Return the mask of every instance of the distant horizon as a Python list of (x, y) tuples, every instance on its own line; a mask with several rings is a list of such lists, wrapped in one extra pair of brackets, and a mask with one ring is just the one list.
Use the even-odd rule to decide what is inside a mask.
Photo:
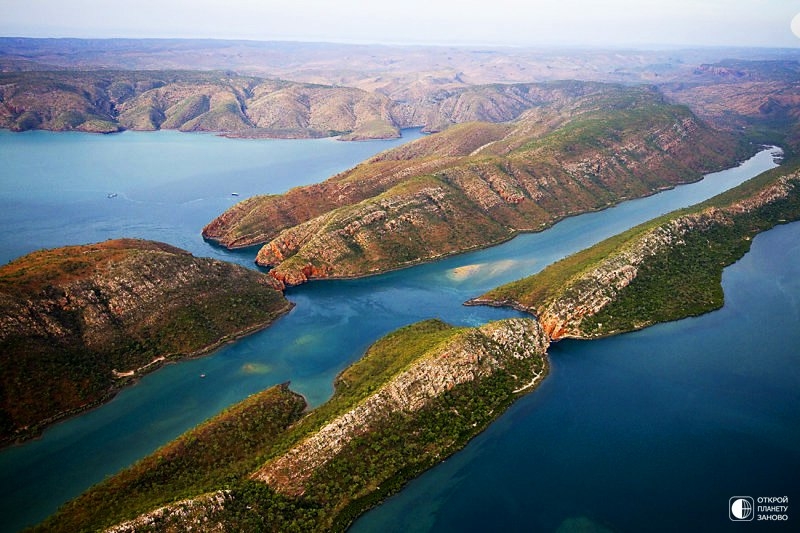
[(690, 0), (638, 0), (605, 0), (600, 3), (587, 0), (493, 0), (490, 6), (477, 0), (408, 0), (393, 6), (362, 0), (298, 0), (290, 4), (279, 0), (245, 0), (144, 0), (112, 6), (99, 0), (73, 0), (67, 3), (55, 0), (0, 0), (0, 35), (25, 38), (84, 39), (201, 39), (267, 42), (289, 42), (403, 46), (479, 46), (529, 48), (562, 48), (657, 49), (722, 47), (745, 48), (800, 48), (800, 5), (787, 0), (705, 0), (701, 2)]
[(211, 37), (91, 37), (57, 36), (41, 37), (21, 35), (0, 35), (0, 40), (63, 41), (108, 41), (155, 41), (216, 42), (221, 43), (292, 44), (336, 45), (362, 47), (386, 47), (483, 48), (498, 50), (509, 49), (596, 51), (608, 50), (613, 51), (727, 50), (783, 50), (800, 52), (800, 46), (758, 45), (714, 44), (661, 44), (655, 43), (631, 44), (572, 44), (558, 43), (504, 44), (473, 42), (365, 42), (324, 40), (237, 38)]

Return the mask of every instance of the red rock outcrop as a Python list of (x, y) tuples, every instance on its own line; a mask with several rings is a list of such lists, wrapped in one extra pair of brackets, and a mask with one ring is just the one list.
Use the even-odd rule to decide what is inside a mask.
[[(535, 315), (549, 338), (554, 341), (564, 338), (590, 338), (616, 333), (601, 324), (595, 324), (590, 332), (585, 326), (586, 319), (593, 317), (617, 300), (621, 294), (637, 277), (650, 258), (676, 247), (684, 246), (689, 234), (703, 234), (717, 227), (733, 227), (738, 217), (796, 199), (800, 190), (800, 172), (794, 171), (777, 178), (742, 198), (719, 206), (714, 205), (671, 218), (631, 238), (556, 286), (544, 289), (536, 285), (536, 294), (543, 295), (534, 302), (531, 288), (536, 284), (519, 283), (497, 290), (502, 299), (494, 300), (491, 292), (470, 302), (475, 305), (508, 305)], [(639, 329), (653, 323), (651, 318), (635, 318), (633, 329)], [(765, 225), (778, 223), (793, 215), (788, 206), (786, 215), (778, 215)], [(740, 237), (749, 241), (749, 232)], [(600, 249), (605, 243), (600, 243), (594, 249)], [(558, 269), (558, 263), (548, 268)], [(739, 190), (747, 190), (744, 184)], [(723, 265), (716, 265), (721, 270)]]
[[(255, 198), (239, 204), (205, 227), (204, 235), (230, 247), (265, 242), (257, 258), (258, 265), (272, 267), (275, 278), (292, 283), (303, 282), (310, 265), (328, 277), (354, 277), (385, 271), (501, 242), (521, 231), (539, 231), (563, 217), (612, 205), (622, 200), (647, 195), (667, 187), (701, 178), (704, 171), (717, 170), (734, 162), (740, 146), (731, 136), (712, 131), (682, 107), (666, 105), (657, 93), (648, 90), (593, 86), (596, 93), (570, 102), (570, 113), (553, 124), (554, 130), (531, 133), (530, 116), (513, 125), (466, 124), (380, 155), (323, 183), (293, 189), (284, 195)], [(560, 116), (564, 109), (549, 109), (551, 114)], [(439, 150), (449, 155), (437, 158)]]
[[(396, 411), (410, 412), (418, 411), (430, 401), (456, 386), (488, 376), (503, 367), (505, 358), (527, 359), (543, 356), (549, 344), (537, 322), (529, 319), (509, 319), (488, 324), (455, 336), (444, 344), (435, 348), (357, 405), (329, 422), (281, 456), (269, 462), (254, 474), (253, 478), (268, 483), (274, 490), (295, 496), (304, 493), (304, 484), (317, 469), (332, 459), (353, 439), (369, 431), (374, 424)], [(520, 391), (525, 389), (525, 384), (521, 384)]]
[(119, 379), (139, 375), (154, 368), (167, 358), (200, 354), (236, 336), (265, 326), (292, 307), (280, 291), (285, 286), (274, 278), (243, 267), (211, 259), (199, 258), (166, 244), (130, 239), (123, 239), (91, 245), (60, 248), (32, 253), (0, 268), (0, 355), (4, 371), (0, 376), (0, 418), (8, 424), (0, 427), (0, 443), (26, 427), (42, 424), (105, 399), (124, 382)]

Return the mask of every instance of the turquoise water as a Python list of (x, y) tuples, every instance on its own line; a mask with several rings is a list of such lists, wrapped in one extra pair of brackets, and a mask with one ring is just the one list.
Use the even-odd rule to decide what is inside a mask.
[(183, 134), (175, 131), (133, 132), (111, 135), (33, 131), (20, 134), (0, 129), (0, 227), (3, 231), (0, 264), (39, 248), (100, 241), (124, 236), (163, 240), (199, 255), (213, 256), (252, 265), (252, 254), (242, 255), (207, 246), (199, 230), (213, 218), (241, 199), (257, 194), (281, 193), (295, 186), (317, 182), (358, 163), (376, 153), (419, 137), (419, 130), (404, 130), (402, 139), (356, 143), (345, 143), (330, 139), (308, 140), (269, 140), (229, 139), (207, 134)]
[[(751, 252), (724, 273), (725, 307), (717, 312), (599, 341), (561, 341), (551, 348), (552, 373), (536, 392), (519, 400), (497, 421), (459, 453), (410, 483), (403, 491), (360, 519), (352, 532), (575, 531), (662, 531), (784, 531), (796, 526), (800, 484), (800, 222), (774, 229), (755, 238)], [(727, 514), (728, 499), (735, 496), (789, 496), (790, 517), (795, 524), (731, 523)]]
[[(475, 325), (493, 319), (518, 315), (515, 311), (463, 306), (462, 302), (500, 284), (537, 271), (557, 259), (661, 213), (700, 201), (774, 165), (770, 151), (765, 151), (738, 168), (712, 175), (703, 181), (599, 212), (566, 219), (546, 232), (521, 236), (498, 247), (367, 279), (313, 283), (289, 290), (287, 296), (298, 305), (270, 328), (224, 347), (208, 357), (168, 366), (148, 376), (100, 408), (50, 428), (40, 440), (0, 451), (0, 531), (15, 531), (52, 513), (60, 504), (246, 395), (287, 380), (315, 406), (330, 396), (334, 375), (358, 358), (375, 339), (403, 325), (436, 316), (454, 324)], [(36, 248), (97, 241), (123, 235), (163, 240), (201, 255), (214, 256), (252, 266), (255, 249), (232, 253), (206, 244), (199, 235), (200, 228), (239, 197), (266, 192), (279, 192), (299, 184), (318, 181), (400, 141), (341, 143), (334, 141), (253, 141), (164, 132), (102, 136), (37, 132), (21, 134), (0, 133), (0, 219), (2, 251), (5, 261)], [(555, 409), (572, 389), (570, 371), (555, 354), (553, 375), (540, 390), (524, 399)], [(571, 438), (555, 423), (530, 430), (558, 441)], [(592, 345), (587, 344), (586, 360), (595, 360)], [(497, 427), (520, 409), (519, 402)], [(358, 526), (367, 527), (375, 513)], [(439, 508), (427, 511), (432, 516), (439, 516)], [(599, 392), (597, 402), (610, 401)], [(405, 140), (420, 134), (411, 130)], [(500, 493), (496, 485), (484, 488)], [(700, 377), (714, 381), (713, 374)]]

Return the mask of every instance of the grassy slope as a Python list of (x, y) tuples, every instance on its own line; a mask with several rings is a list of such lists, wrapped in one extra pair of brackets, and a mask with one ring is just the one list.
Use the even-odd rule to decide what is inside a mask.
[[(9, 324), (0, 337), (0, 424), (3, 439), (33, 435), (41, 426), (107, 399), (127, 380), (114, 377), (113, 370), (124, 371), (141, 367), (160, 357), (192, 355), (210, 349), (226, 339), (268, 324), (291, 307), (280, 292), (265, 284), (266, 276), (237, 266), (194, 256), (167, 245), (137, 240), (120, 240), (91, 245), (60, 248), (32, 253), (0, 268), (0, 317)], [(120, 304), (131, 308), (120, 314), (113, 309)]]
[[(648, 258), (640, 268), (637, 276), (617, 297), (611, 304), (583, 321), (582, 330), (592, 335), (602, 335), (637, 329), (650, 324), (697, 315), (721, 307), (724, 297), (720, 283), (723, 269), (737, 260), (748, 251), (753, 236), (780, 223), (800, 219), (800, 195), (796, 188), (789, 197), (754, 211), (734, 215), (732, 224), (717, 223), (708, 228), (691, 231), (684, 236), (682, 244), (669, 247)], [(781, 177), (796, 171), (800, 167), (796, 160), (761, 175), (729, 191), (693, 207), (677, 211), (647, 222), (555, 263), (536, 275), (501, 286), (478, 298), (476, 302), (492, 302), (496, 305), (511, 305), (538, 313), (573, 288), (574, 280), (593, 269), (605, 259), (631, 246), (651, 229), (668, 225), (670, 221), (711, 208), (725, 208), (755, 195)]]
[[(574, 104), (569, 119), (552, 130), (531, 135), (530, 128), (540, 128), (541, 116), (523, 118), (514, 128), (476, 124), (463, 125), (383, 154), (321, 184), (294, 189), (285, 195), (253, 198), (232, 208), (204, 229), (205, 236), (235, 247), (265, 241), (270, 243), (259, 257), (260, 264), (276, 267), (279, 279), (303, 279), (291, 273), (313, 266), (326, 276), (345, 277), (368, 274), (500, 242), (518, 231), (540, 230), (564, 216), (605, 207), (627, 198), (651, 194), (660, 188), (699, 179), (703, 172), (720, 169), (744, 155), (741, 146), (730, 136), (713, 133), (695, 120), (686, 108), (665, 104), (656, 94), (640, 89), (608, 88), (608, 94), (594, 95)], [(445, 193), (445, 201), (418, 199), (408, 204), (408, 188), (415, 182), (425, 182)], [(355, 221), (358, 225), (355, 231), (343, 232), (344, 224)], [(387, 215), (379, 219), (371, 216), (379, 205)], [(269, 255), (271, 249), (280, 249), (280, 254)]]
[[(398, 490), (408, 481), (462, 447), (501, 413), (520, 393), (513, 392), (520, 383), (529, 381), (533, 374), (546, 371), (546, 361), (543, 357), (530, 362), (505, 355), (505, 368), (471, 382), (456, 386), (430, 402), (422, 409), (413, 413), (394, 413), (382, 421), (368, 433), (353, 440), (332, 460), (316, 471), (302, 497), (292, 498), (277, 494), (264, 484), (252, 481), (245, 482), (234, 490), (233, 499), (220, 516), (220, 521), (235, 530), (296, 531), (342, 531), (362, 512)], [(452, 346), (467, 337), (474, 339), (475, 330), (452, 329), (437, 321), (427, 321), (404, 328), (378, 342), (364, 358), (364, 364), (370, 365), (387, 357), (410, 361), (435, 354), (440, 347)], [(337, 382), (337, 396), (345, 385), (353, 388), (355, 375), (345, 373)], [(354, 368), (364, 375), (371, 374), (360, 362)], [(356, 389), (368, 390), (381, 382), (373, 383)], [(322, 417), (327, 420), (334, 417), (334, 412)], [(394, 372), (402, 370), (397, 363)], [(481, 342), (491, 342), (485, 336)]]
[[(239, 435), (247, 442), (250, 434), (260, 434), (258, 423), (247, 424), (246, 409), (239, 407), (209, 422), (131, 468), (99, 485), (64, 507), (37, 530), (45, 531), (81, 531), (135, 516), (157, 505), (189, 494), (224, 488), (231, 490), (222, 510), (205, 511), (209, 521), (207, 528), (222, 523), (227, 531), (326, 531), (343, 529), (363, 511), (397, 490), (410, 479), (461, 447), (507, 407), (520, 394), (513, 391), (521, 381), (529, 381), (532, 375), (546, 370), (546, 359), (522, 361), (508, 355), (507, 367), (477, 381), (457, 386), (415, 413), (395, 413), (381, 422), (367, 434), (356, 438), (332, 460), (316, 471), (302, 496), (292, 497), (277, 493), (264, 484), (242, 476), (242, 464), (256, 465), (280, 455), (336, 417), (350, 409), (417, 361), (436, 354), (438, 350), (473, 334), (473, 330), (451, 327), (439, 321), (431, 320), (404, 327), (376, 342), (361, 359), (338, 376), (333, 397), (285, 431), (269, 436), (251, 458), (230, 462), (214, 459), (225, 443), (213, 428), (225, 427), (224, 435)], [(173, 516), (155, 524), (152, 531), (183, 531), (187, 526), (186, 519)], [(179, 469), (162, 464), (162, 459), (176, 453)], [(204, 473), (186, 472), (186, 468), (204, 469)], [(106, 500), (113, 502), (95, 507), (95, 502)]]
[[(610, 305), (585, 321), (584, 330), (600, 333), (637, 329), (645, 325), (699, 315), (720, 308), (725, 301), (721, 283), (723, 269), (735, 262), (748, 252), (754, 236), (779, 224), (800, 219), (800, 192), (796, 187), (789, 197), (754, 211), (733, 216), (733, 225), (717, 224), (705, 231), (693, 231), (684, 236), (685, 244), (669, 248), (649, 259), (643, 266), (634, 282)], [(739, 190), (719, 196), (698, 206), (696, 213), (710, 207), (723, 208), (730, 204), (749, 197), (776, 178), (793, 170), (778, 168), (747, 184)], [(799, 168), (795, 163), (794, 172)]]
[(260, 456), (272, 447), (276, 438), (292, 423), (299, 419), (306, 405), (303, 399), (283, 385), (274, 387), (250, 397), (190, 431), (137, 463), (94, 487), (66, 505), (53, 517), (34, 529), (35, 531), (62, 532), (90, 531), (106, 527), (171, 502), (221, 488), (238, 476), (243, 476), (256, 467)]
[[(253, 397), (210, 420), (131, 467), (93, 488), (66, 505), (36, 530), (45, 531), (80, 531), (106, 527), (127, 519), (131, 519), (160, 505), (220, 488), (240, 485), (249, 473), (269, 458), (284, 452), (301, 439), (317, 430), (329, 420), (349, 409), (434, 346), (450, 338), (457, 330), (441, 322), (429, 321), (410, 326), (388, 335), (372, 346), (365, 356), (338, 376), (334, 395), (329, 401), (309, 413), (290, 429), (288, 422), (279, 430), (274, 420), (298, 419), (292, 393), (284, 387), (269, 390)], [(248, 443), (261, 440), (256, 446), (249, 446), (248, 453), (229, 452), (227, 446), (233, 445), (235, 450), (241, 450), (239, 442)], [(236, 460), (223, 457), (230, 453)], [(165, 459), (175, 464), (162, 464)], [(282, 497), (275, 495), (276, 500), (281, 501)]]

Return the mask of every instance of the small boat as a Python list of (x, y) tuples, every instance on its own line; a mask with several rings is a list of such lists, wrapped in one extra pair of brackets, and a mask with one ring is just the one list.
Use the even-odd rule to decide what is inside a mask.
[(200, 378), (205, 378), (206, 376), (206, 374), (202, 373), (204, 374), (200, 374)]
[(235, 192), (233, 192), (232, 191), (231, 196), (239, 196), (239, 193)]
[(116, 193), (109, 193), (107, 196), (109, 199), (117, 197), (119, 195)]

